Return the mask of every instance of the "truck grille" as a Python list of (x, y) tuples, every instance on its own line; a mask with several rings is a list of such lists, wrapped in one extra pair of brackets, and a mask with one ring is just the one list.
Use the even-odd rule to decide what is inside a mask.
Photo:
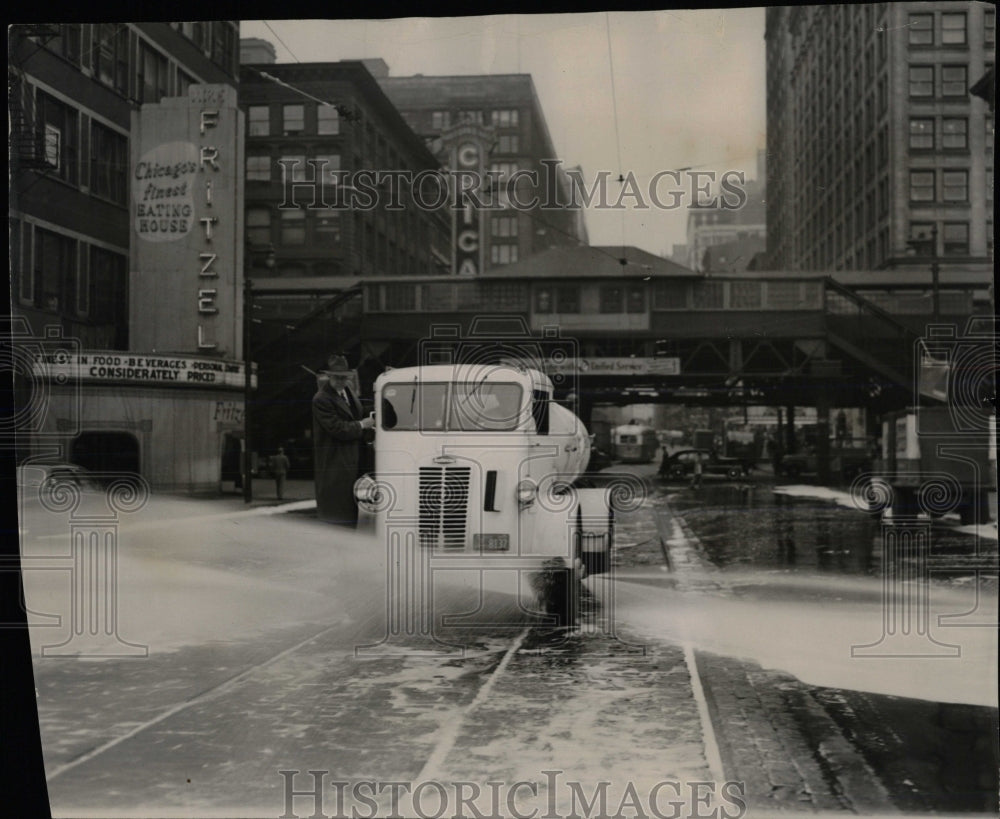
[(464, 549), (471, 467), (440, 468), (436, 467), (421, 467), (419, 473), (419, 539), (421, 546), (432, 548)]

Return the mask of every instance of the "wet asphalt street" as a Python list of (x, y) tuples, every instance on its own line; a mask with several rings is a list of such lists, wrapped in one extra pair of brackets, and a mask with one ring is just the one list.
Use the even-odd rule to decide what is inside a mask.
[[(142, 646), (100, 660), (40, 653), (65, 641), (72, 621), (65, 572), (28, 571), (25, 588), (35, 624), (32, 635), (43, 747), (54, 816), (215, 816), (348, 815), (432, 815), (447, 802), (444, 815), (668, 815), (767, 816), (773, 813), (996, 812), (995, 648), (983, 629), (959, 629), (962, 655), (952, 667), (896, 658), (890, 674), (850, 656), (850, 645), (878, 642), (881, 607), (877, 531), (870, 547), (831, 511), (829, 550), (846, 543), (871, 556), (840, 561), (835, 581), (809, 533), (810, 501), (765, 513), (756, 506), (727, 537), (718, 498), (656, 484), (641, 507), (619, 517), (615, 571), (586, 581), (596, 598), (574, 631), (549, 628), (517, 577), (451, 577), (435, 586), (434, 612), (459, 616), (460, 625), (434, 630), (438, 641), (388, 633), (385, 560), (378, 545), (361, 535), (333, 533), (294, 505), (279, 514), (263, 498), (248, 513), (236, 499), (157, 499), (119, 529), (118, 635), (123, 645)], [(930, 595), (943, 612), (965, 611), (979, 589), (978, 615), (995, 618), (996, 586), (950, 580)], [(66, 545), (65, 522), (39, 518), (35, 509), (25, 521), (24, 554), (50, 560)], [(768, 530), (791, 523), (796, 561), (787, 562), (788, 544), (766, 543)], [(748, 490), (719, 484), (718, 491), (741, 501)], [(321, 779), (323, 806), (305, 794)], [(822, 663), (843, 644), (848, 661)], [(733, 545), (733, 532), (747, 541), (743, 559)], [(760, 521), (760, 542), (747, 534)]]

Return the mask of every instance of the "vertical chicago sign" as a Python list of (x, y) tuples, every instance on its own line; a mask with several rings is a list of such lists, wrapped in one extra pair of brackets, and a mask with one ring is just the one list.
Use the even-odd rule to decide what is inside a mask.
[(133, 113), (132, 172), (132, 271), (130, 285), (131, 346), (135, 349), (168, 353), (191, 353), (235, 360), (242, 358), (242, 301), (243, 257), (242, 200), (243, 115), (238, 108), (235, 88), (224, 85), (191, 85), (187, 97), (168, 98)]

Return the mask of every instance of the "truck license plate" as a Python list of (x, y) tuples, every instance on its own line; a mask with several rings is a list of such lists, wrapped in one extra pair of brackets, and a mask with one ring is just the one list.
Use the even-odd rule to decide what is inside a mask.
[(492, 552), (509, 551), (509, 534), (474, 534), (473, 539), (473, 548), (486, 552)]

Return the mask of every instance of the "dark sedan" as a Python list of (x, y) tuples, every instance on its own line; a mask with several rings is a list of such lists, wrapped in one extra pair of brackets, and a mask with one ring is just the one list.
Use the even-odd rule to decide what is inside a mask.
[(703, 449), (690, 449), (677, 451), (664, 457), (659, 469), (659, 477), (681, 479), (692, 476), (694, 469), (694, 465), (697, 459), (701, 459), (704, 475), (723, 475), (731, 479), (736, 479), (744, 476), (750, 471), (751, 465), (739, 459), (720, 456), (711, 450)]

